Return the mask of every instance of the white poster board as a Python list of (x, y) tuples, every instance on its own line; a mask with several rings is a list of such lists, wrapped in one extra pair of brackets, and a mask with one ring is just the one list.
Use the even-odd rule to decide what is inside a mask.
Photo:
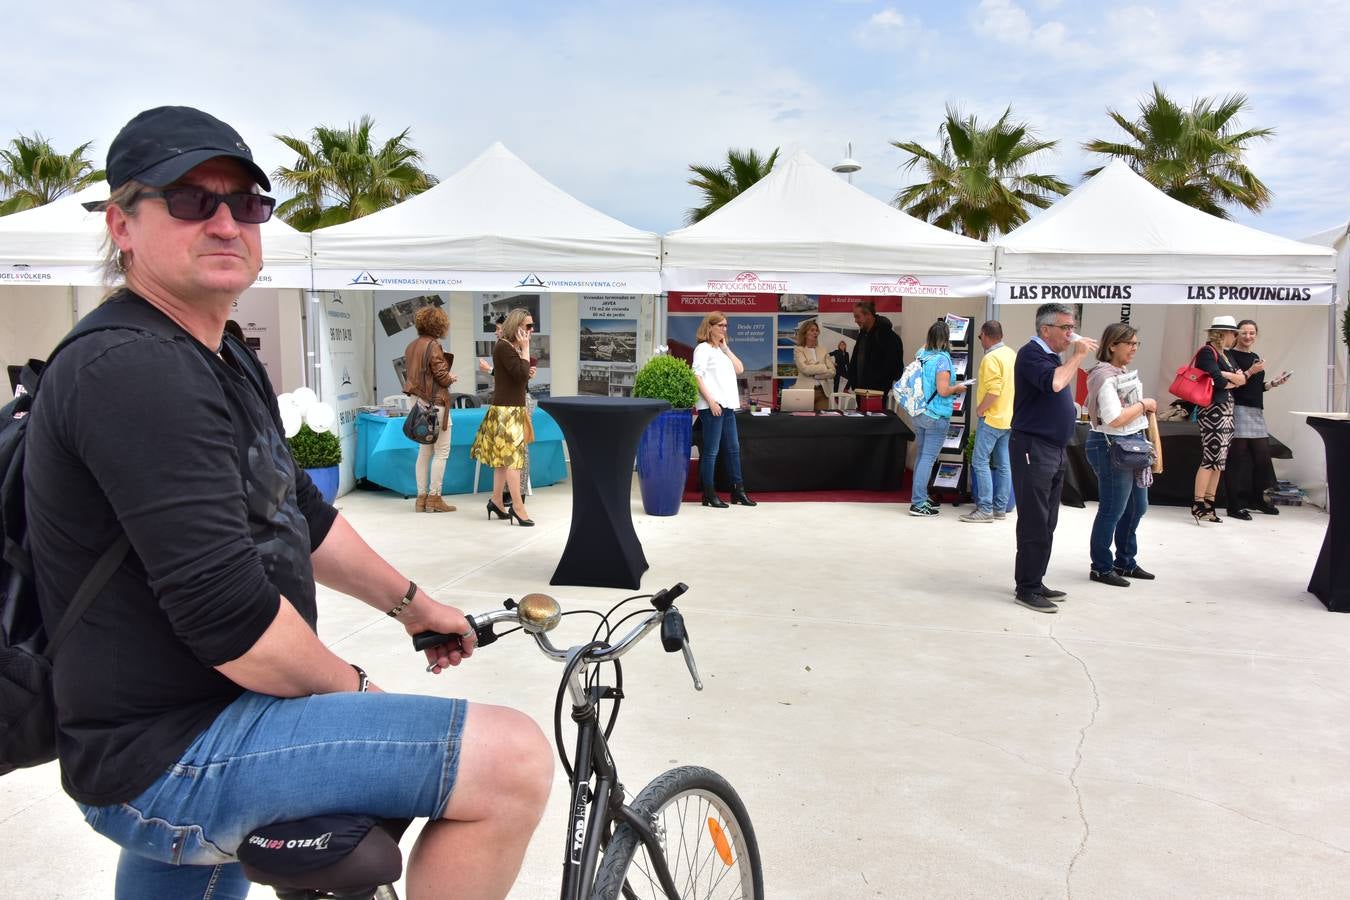
[(340, 473), (339, 496), (354, 487), (353, 461), (356, 450), (355, 422), (358, 408), (369, 402), (370, 392), (367, 380), (366, 359), (369, 339), (366, 333), (368, 308), (364, 304), (345, 299), (341, 293), (323, 293), (320, 306), (322, 310), (321, 333), (323, 337), (321, 362), (322, 398), (334, 407), (338, 417), (342, 454)]

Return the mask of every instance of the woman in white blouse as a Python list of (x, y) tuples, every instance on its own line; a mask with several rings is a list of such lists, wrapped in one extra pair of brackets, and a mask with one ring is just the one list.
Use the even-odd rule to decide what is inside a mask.
[(1147, 488), (1136, 484), (1136, 472), (1114, 468), (1110, 459), (1110, 442), (1118, 437), (1135, 436), (1147, 439), (1147, 413), (1156, 412), (1156, 400), (1144, 397), (1138, 374), (1125, 368), (1134, 358), (1139, 346), (1137, 330), (1128, 324), (1112, 322), (1104, 331), (1097, 352), (1098, 363), (1089, 373), (1087, 387), (1087, 406), (1092, 429), (1085, 444), (1086, 454), (1098, 478), (1099, 502), (1090, 537), (1092, 581), (1128, 588), (1130, 579), (1152, 580), (1155, 576), (1137, 565), (1137, 527), (1148, 506)]
[(833, 379), (835, 372), (833, 357), (818, 348), (820, 329), (815, 319), (804, 319), (795, 331), (794, 362), (799, 376), (793, 388), (814, 388), (815, 408), (819, 410), (828, 408), (829, 404), (827, 385)]
[(724, 456), (731, 479), (731, 502), (748, 506), (758, 505), (745, 494), (740, 463), (740, 451), (735, 412), (740, 405), (736, 376), (744, 371), (743, 364), (732, 351), (727, 339), (728, 318), (719, 311), (706, 315), (695, 334), (699, 342), (694, 351), (692, 368), (697, 380), (699, 393), (698, 414), (702, 437), (699, 472), (703, 493), (702, 505), (717, 508), (726, 508), (728, 504), (720, 499), (715, 491), (716, 462), (719, 453)]

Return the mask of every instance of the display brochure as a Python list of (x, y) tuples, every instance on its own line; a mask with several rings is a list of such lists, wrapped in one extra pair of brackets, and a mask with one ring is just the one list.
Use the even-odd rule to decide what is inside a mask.
[(950, 424), (947, 434), (942, 446), (944, 450), (959, 449), (965, 429), (963, 425)]
[(963, 410), (966, 394), (957, 394), (953, 400), (953, 413), (959, 413)]
[(945, 321), (949, 329), (949, 338), (952, 343), (956, 343), (965, 341), (972, 319), (949, 313), (945, 316)]
[(963, 463), (955, 462), (939, 462), (933, 484), (937, 487), (957, 488), (963, 468)]
[(955, 376), (962, 376), (966, 373), (969, 357), (969, 352), (962, 350), (953, 350), (951, 354)]

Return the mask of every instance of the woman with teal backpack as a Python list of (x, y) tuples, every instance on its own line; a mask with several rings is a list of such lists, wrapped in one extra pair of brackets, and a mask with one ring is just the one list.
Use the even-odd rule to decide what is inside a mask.
[(929, 517), (938, 515), (938, 509), (929, 501), (928, 482), (946, 436), (953, 411), (953, 395), (966, 392), (966, 385), (955, 383), (948, 324), (939, 318), (928, 330), (925, 345), (916, 358), (922, 365), (922, 383), (926, 402), (923, 411), (913, 417), (912, 424), (915, 431), (918, 451), (913, 476), (912, 501), (909, 511), (910, 516)]

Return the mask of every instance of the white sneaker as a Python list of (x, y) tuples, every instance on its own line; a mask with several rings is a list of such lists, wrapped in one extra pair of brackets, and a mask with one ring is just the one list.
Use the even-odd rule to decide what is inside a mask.
[(977, 509), (958, 517), (960, 522), (975, 523), (993, 523), (994, 517), (991, 513), (987, 513)]
[(992, 518), (996, 520), (1002, 520), (1006, 519), (1007, 515), (1006, 511), (1002, 510), (994, 510), (992, 514)]

